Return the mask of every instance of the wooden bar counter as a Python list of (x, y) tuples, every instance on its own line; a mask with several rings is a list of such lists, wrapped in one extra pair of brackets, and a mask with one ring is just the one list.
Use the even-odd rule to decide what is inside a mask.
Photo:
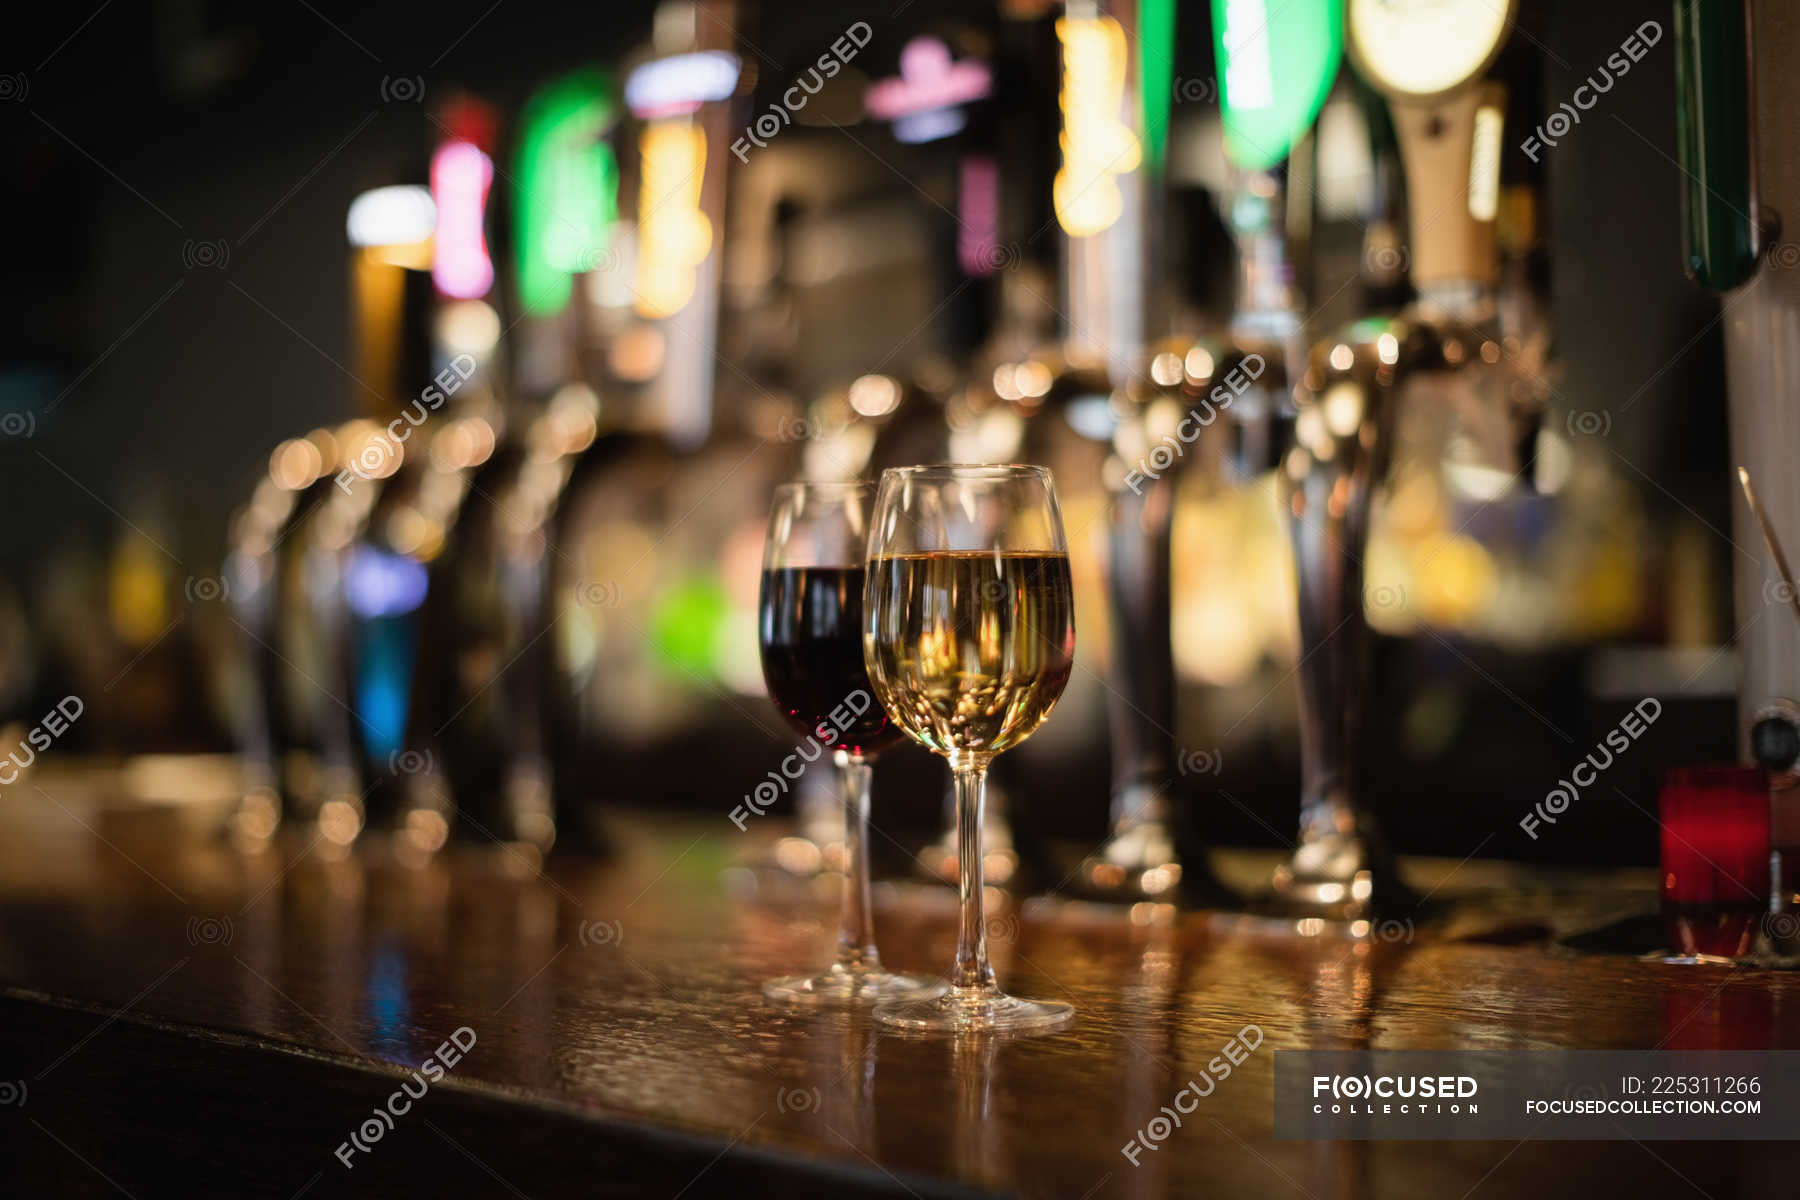
[[(1365, 942), (1269, 935), (1208, 913), (1113, 909), (1044, 900), (990, 911), (990, 939), (1003, 986), (1076, 1005), (1072, 1031), (1028, 1039), (919, 1040), (878, 1034), (866, 1016), (772, 1010), (759, 997), (762, 980), (827, 962), (836, 927), (830, 879), (780, 894), (736, 863), (783, 832), (771, 817), (741, 835), (721, 818), (619, 817), (619, 853), (607, 862), (554, 856), (545, 867), (497, 847), (453, 848), (422, 868), (372, 852), (333, 862), (309, 836), (287, 835), (259, 856), (170, 828), (172, 820), (109, 818), (45, 787), (12, 790), (0, 845), (0, 1152), (13, 1196), (756, 1196), (764, 1194), (1305, 1197), (1794, 1196), (1800, 1146), (1770, 1143), (1505, 1142), (1311, 1143), (1274, 1139), (1271, 1087), (1275, 1049), (1800, 1048), (1800, 975), (1748, 969), (1694, 968), (1559, 948), (1555, 935), (1655, 910), (1651, 871), (1552, 875), (1481, 862), (1411, 862), (1410, 876), (1443, 916), (1382, 926)], [(942, 887), (889, 883), (878, 887), (879, 938), (889, 966), (940, 973), (954, 949), (954, 894)], [(1121, 1150), (1247, 1024), (1263, 1041), (1174, 1132), (1133, 1164)], [(1225, 871), (1253, 881), (1267, 859), (1225, 854)], [(391, 1128), (374, 1111), (405, 1083), (411, 1090)], [(443, 1072), (423, 1094), (411, 1071), (431, 1058)]]

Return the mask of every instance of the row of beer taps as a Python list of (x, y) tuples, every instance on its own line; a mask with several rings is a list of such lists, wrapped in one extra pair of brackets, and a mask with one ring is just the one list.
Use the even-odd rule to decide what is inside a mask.
[[(592, 576), (567, 534), (578, 513), (624, 540), (624, 514), (723, 531), (731, 510), (786, 472), (872, 469), (935, 444), (943, 455), (1032, 459), (1049, 428), (1088, 429), (1095, 472), (1106, 481), (1104, 587), (1111, 659), (1104, 685), (1112, 766), (1110, 834), (1073, 872), (1071, 892), (1121, 902), (1225, 899), (1203, 852), (1179, 835), (1178, 693), (1171, 638), (1177, 495), (1185, 480), (1223, 489), (1273, 473), (1296, 578), (1302, 789), (1296, 844), (1255, 906), (1280, 919), (1353, 927), (1413, 904), (1358, 779), (1369, 633), (1363, 594), (1371, 515), (1394, 462), (1425, 463), (1487, 500), (1532, 485), (1544, 335), (1498, 305), (1495, 233), (1503, 91), (1486, 76), (1508, 31), (1503, 21), (1457, 73), (1420, 82), (1356, 39), (1358, 2), (1349, 4), (1352, 58), (1367, 85), (1386, 97), (1404, 170), (1411, 237), (1398, 249), (1391, 219), (1368, 234), (1384, 256), (1409, 258), (1415, 301), (1319, 339), (1297, 282), (1293, 238), (1312, 195), (1288, 161), (1339, 75), (1339, 3), (1294, 3), (1295, 16), (1247, 33), (1220, 25), (1220, 97), (1233, 182), (1221, 200), (1241, 264), (1234, 320), (1211, 334), (1173, 333), (1165, 199), (1169, 42), (1151, 6), (1123, 0), (1071, 0), (1054, 22), (1063, 127), (1051, 209), (1061, 227), (1060, 339), (983, 358), (962, 387), (938, 389), (880, 374), (857, 380), (848, 403), (874, 433), (860, 442), (818, 428), (745, 471), (710, 395), (650, 382), (677, 363), (710, 373), (721, 270), (717, 246), (690, 244), (679, 297), (625, 283), (604, 344), (582, 320), (533, 318), (531, 301), (502, 334), (485, 289), (441, 306), (464, 319), (432, 359), (445, 411), (410, 449), (395, 450), (395, 427), (369, 421), (284, 442), (234, 532), (234, 603), (260, 673), (259, 708), (244, 719), (247, 792), (233, 825), (245, 840), (267, 839), (286, 812), (303, 807), (333, 844), (349, 846), (380, 810), (414, 856), (433, 853), (459, 821), (536, 855), (548, 850), (578, 791), (562, 767), (598, 678), (628, 689), (630, 666), (607, 656), (623, 637), (662, 637), (681, 670), (679, 632), (642, 629), (619, 579)], [(738, 90), (731, 5), (703, 0), (657, 22), (662, 44), (635, 69), (642, 105), (644, 178), (690, 179), (662, 199), (685, 211), (687, 240), (722, 230), (731, 98)], [(993, 151), (992, 123), (942, 112), (1005, 102), (972, 85), (951, 104), (914, 77), (915, 105), (895, 88), (885, 119), (976, 131), (961, 148)], [(1254, 54), (1302, 60), (1307, 79), (1280, 126), (1249, 118)], [(566, 80), (556, 97), (584, 155), (619, 115), (600, 92)], [(359, 242), (359, 260), (394, 262), (430, 242), (431, 229), (403, 231), (402, 199), (390, 198), (383, 232)], [(998, 307), (1023, 278), (1003, 244), (968, 248), (950, 231), (970, 279), (1002, 276)], [(613, 244), (577, 247), (551, 265), (573, 277), (634, 275)], [(459, 137), (488, 166), (475, 191), (507, 184), (529, 211), (531, 182), (508, 179), (477, 131)], [(955, 68), (954, 47), (921, 38), (903, 56), (902, 73)], [(1030, 416), (988, 445), (968, 436), (968, 416), (1003, 410)], [(617, 160), (602, 155), (559, 177), (563, 204), (585, 202), (572, 180), (616, 176)], [(995, 156), (963, 153), (951, 189), (991, 187)], [(686, 415), (659, 428), (617, 397), (653, 394)], [(753, 427), (774, 368), (728, 395)], [(349, 696), (332, 704), (294, 682), (311, 672), (345, 680)], [(670, 483), (702, 472), (720, 477), (688, 506)], [(954, 872), (953, 849), (940, 840), (921, 859), (933, 874)], [(640, 225), (636, 268), (669, 240)], [(358, 265), (364, 293), (379, 293), (378, 267)], [(713, 598), (695, 590), (685, 611), (703, 614)], [(829, 463), (807, 451), (831, 442)]]

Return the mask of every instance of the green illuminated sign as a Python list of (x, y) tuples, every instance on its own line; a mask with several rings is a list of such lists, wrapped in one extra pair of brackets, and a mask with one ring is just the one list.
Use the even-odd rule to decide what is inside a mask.
[(1233, 163), (1248, 170), (1266, 170), (1281, 162), (1318, 113), (1335, 79), (1343, 50), (1342, 1), (1338, 0), (1215, 0), (1212, 7), (1226, 150)]
[(516, 174), (516, 244), (519, 296), (527, 313), (551, 316), (568, 304), (573, 274), (591, 270), (606, 250), (617, 215), (618, 168), (615, 153), (603, 137), (617, 116), (610, 76), (599, 70), (585, 70), (555, 81), (539, 91), (525, 107)]
[(1175, 25), (1175, 0), (1141, 0), (1139, 11), (1139, 30), (1138, 51), (1140, 90), (1143, 103), (1143, 148), (1147, 165), (1153, 176), (1160, 174), (1165, 155), (1174, 82), (1173, 69)]

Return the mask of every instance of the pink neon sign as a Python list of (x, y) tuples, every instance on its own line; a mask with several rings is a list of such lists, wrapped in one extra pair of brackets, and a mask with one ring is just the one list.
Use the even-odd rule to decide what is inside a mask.
[(484, 218), (486, 200), (494, 172), (490, 158), (472, 143), (460, 140), (443, 143), (434, 156), (431, 169), (431, 190), (437, 213), (432, 275), (436, 288), (445, 295), (462, 300), (483, 297), (493, 285), (494, 271), (485, 241)]

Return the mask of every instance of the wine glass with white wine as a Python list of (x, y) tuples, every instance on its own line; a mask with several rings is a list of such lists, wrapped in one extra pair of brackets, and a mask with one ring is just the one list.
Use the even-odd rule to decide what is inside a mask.
[(944, 466), (890, 468), (881, 477), (869, 530), (864, 605), (864, 651), (869, 677), (879, 700), (903, 732), (949, 762), (956, 787), (961, 913), (957, 955), (943, 996), (881, 1005), (875, 1019), (891, 1029), (940, 1032), (1050, 1030), (1073, 1019), (1071, 1005), (1010, 997), (998, 988), (987, 956), (980, 843), (986, 774), (993, 757), (1023, 741), (1040, 725), (1063, 692), (1074, 662), (1073, 602), (1066, 542), (1051, 472), (1041, 466)]

